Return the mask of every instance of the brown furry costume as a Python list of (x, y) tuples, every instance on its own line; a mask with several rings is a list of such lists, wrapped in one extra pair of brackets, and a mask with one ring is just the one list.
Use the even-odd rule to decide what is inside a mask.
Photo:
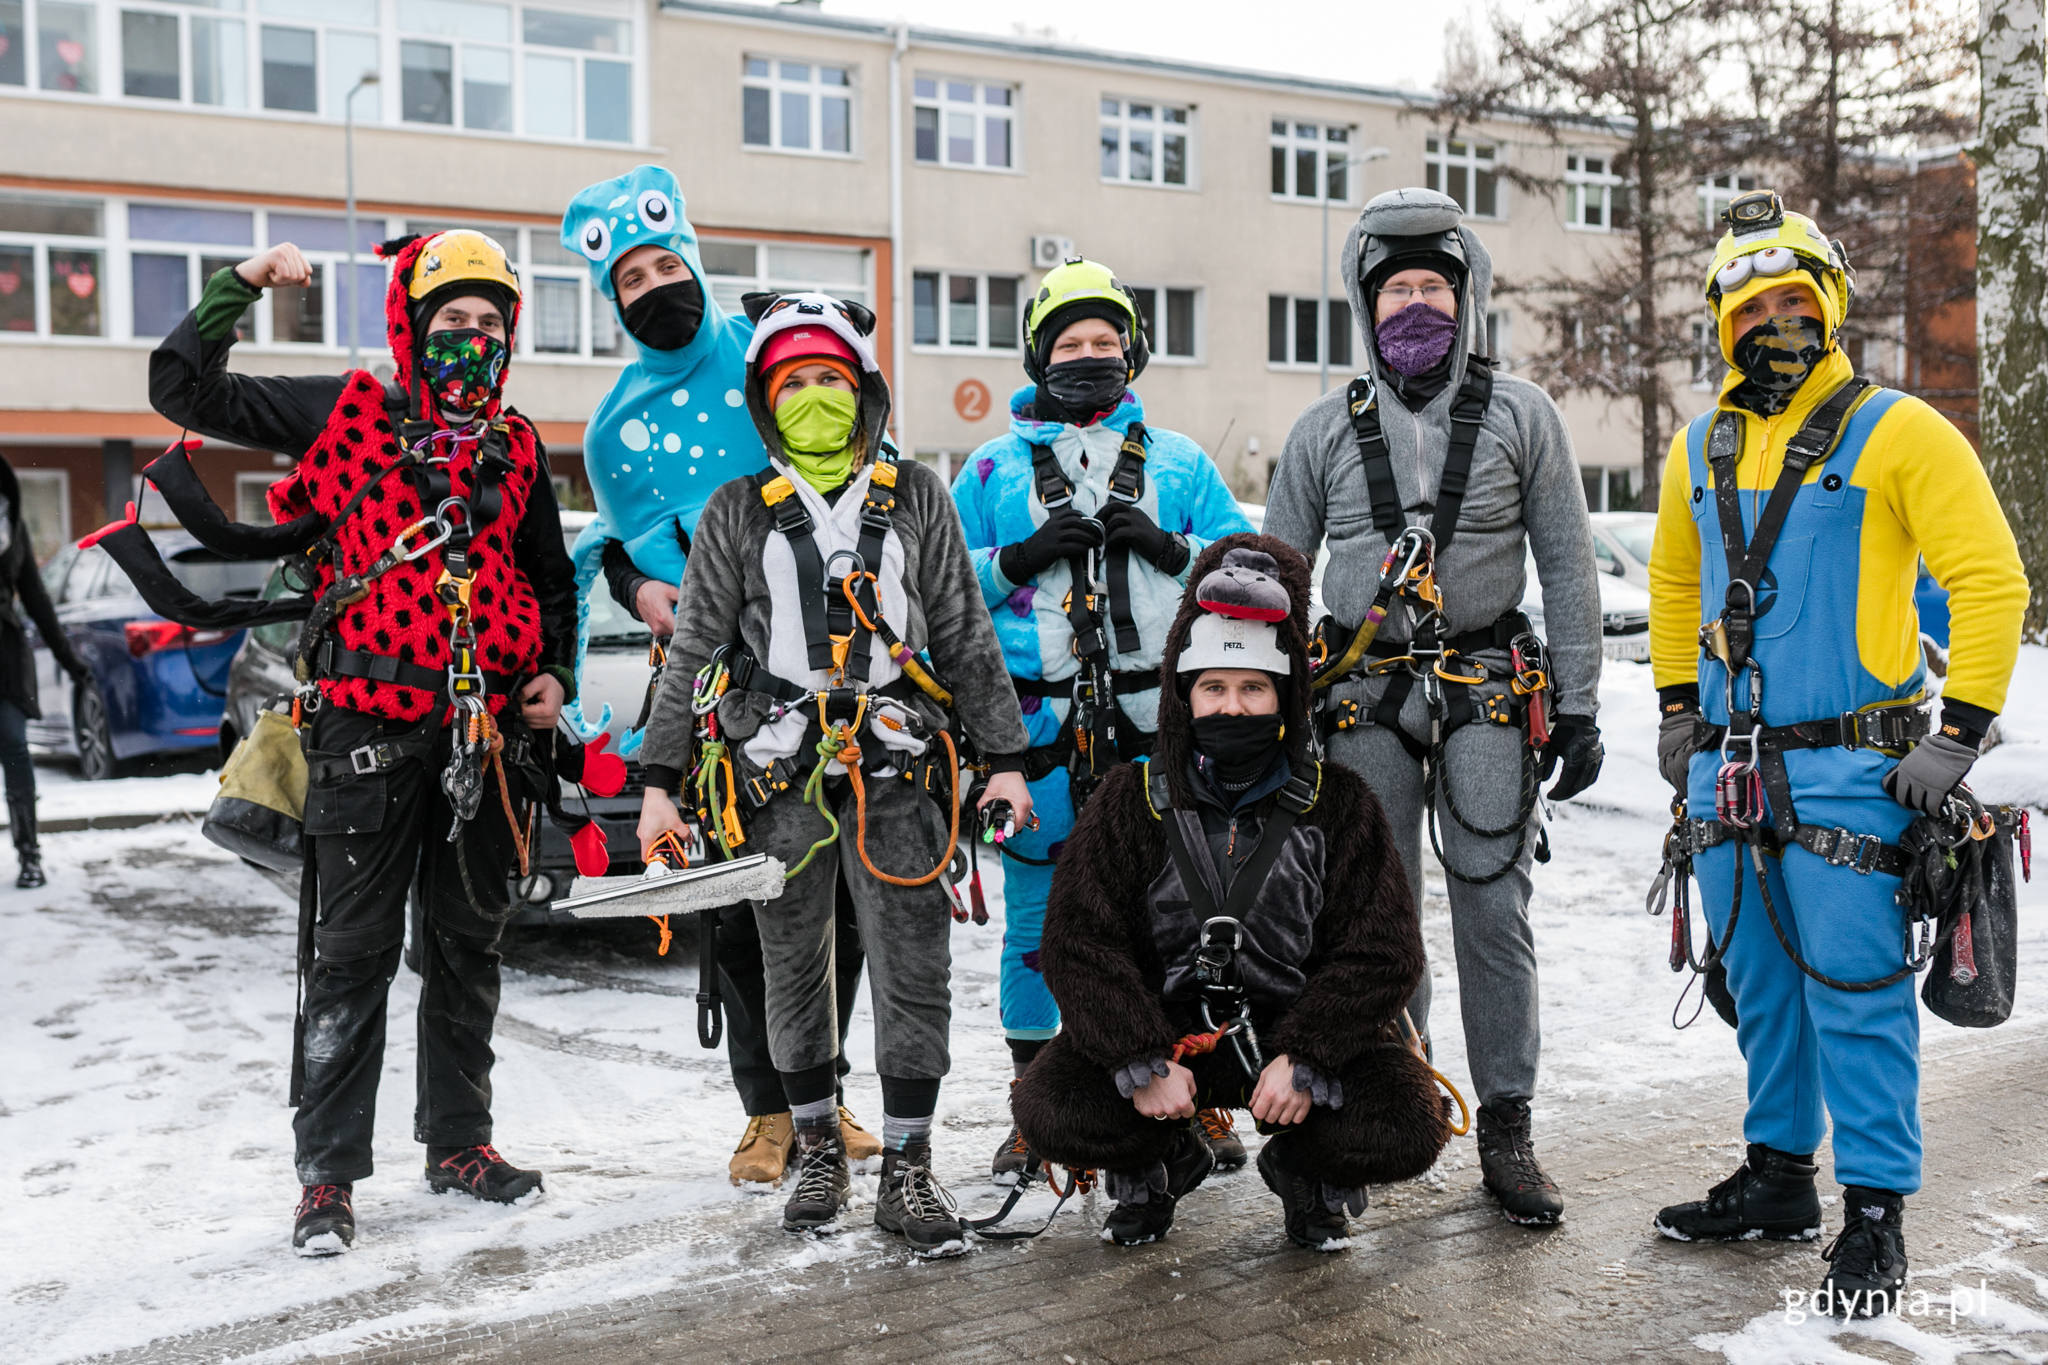
[[(1445, 1115), (1428, 1068), (1388, 1034), (1426, 966), (1419, 926), (1404, 872), (1377, 799), (1355, 772), (1325, 763), (1321, 798), (1296, 826), (1321, 829), (1326, 843), (1323, 910), (1317, 919), (1302, 993), (1263, 1039), (1267, 1059), (1283, 1054), (1343, 1083), (1342, 1108), (1314, 1107), (1305, 1123), (1288, 1128), (1303, 1167), (1332, 1186), (1350, 1188), (1414, 1177), (1430, 1167), (1449, 1135)], [(1038, 1056), (1012, 1094), (1013, 1113), (1020, 1130), (1040, 1157), (1072, 1167), (1139, 1170), (1165, 1158), (1181, 1125), (1146, 1119), (1117, 1091), (1112, 1072), (1129, 1064), (1169, 1055), (1183, 1030), (1171, 1024), (1161, 995), (1166, 974), (1150, 928), (1147, 891), (1169, 860), (1163, 827), (1150, 810), (1139, 765), (1115, 768), (1092, 795), (1063, 851), (1050, 893), (1041, 963), (1061, 1011), (1063, 1030)], [(1288, 758), (1298, 769), (1307, 762), (1309, 565), (1294, 549), (1268, 537), (1238, 533), (1207, 546), (1188, 576), (1197, 584), (1235, 547), (1263, 551), (1276, 561), (1294, 608), (1276, 628), (1294, 667), (1285, 702)], [(1199, 609), (1190, 591), (1170, 631), (1163, 660), (1157, 757), (1176, 807), (1192, 808), (1190, 706), (1175, 678), (1177, 663)]]

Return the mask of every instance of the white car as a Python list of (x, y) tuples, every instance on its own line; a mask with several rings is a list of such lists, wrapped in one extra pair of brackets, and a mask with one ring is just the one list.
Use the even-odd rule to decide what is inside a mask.
[[(1649, 623), (1650, 598), (1647, 590), (1610, 571), (1602, 571), (1596, 577), (1601, 604), (1603, 654), (1608, 658), (1647, 664), (1650, 660)], [(1530, 555), (1525, 566), (1527, 584), (1520, 608), (1530, 619), (1537, 634), (1548, 639), (1544, 624), (1541, 584), (1534, 558)]]

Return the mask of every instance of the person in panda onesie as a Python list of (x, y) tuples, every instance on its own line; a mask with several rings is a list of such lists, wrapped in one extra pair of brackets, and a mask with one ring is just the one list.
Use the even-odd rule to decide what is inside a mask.
[[(883, 436), (891, 401), (874, 353), (868, 309), (819, 294), (749, 295), (757, 328), (747, 354), (745, 396), (771, 467), (720, 486), (705, 503), (687, 565), (668, 666), (645, 731), (642, 845), (683, 826), (675, 797), (698, 766), (690, 797), (747, 816), (741, 852), (773, 854), (790, 870), (784, 894), (754, 907), (763, 952), (769, 1044), (796, 1126), (795, 1180), (782, 1217), (786, 1231), (836, 1229), (851, 1185), (835, 1090), (834, 888), (842, 867), (868, 957), (883, 1108), (883, 1168), (874, 1221), (926, 1256), (961, 1249), (963, 1229), (930, 1165), (930, 1126), (949, 1061), (951, 900), (944, 884), (952, 743), (941, 695), (992, 771), (982, 805), (1007, 800), (1020, 827), (1031, 821), (1031, 797), (1020, 773), (1028, 738), (946, 484), (928, 467), (898, 460)], [(699, 675), (722, 695), (700, 753), (693, 704)]]
[(1430, 1168), (1450, 1134), (1445, 1107), (1403, 1014), (1426, 960), (1405, 871), (1378, 799), (1354, 771), (1309, 757), (1308, 561), (1280, 540), (1240, 532), (1215, 541), (1197, 559), (1164, 650), (1157, 745), (1151, 757), (1111, 770), (1079, 818), (1052, 881), (1041, 961), (1064, 1024), (1012, 1091), (1013, 1118), (1036, 1155), (1074, 1169), (1098, 1169), (1115, 1204), (1101, 1236), (1122, 1246), (1151, 1242), (1171, 1229), (1177, 1204), (1215, 1165), (1194, 1118), (1209, 1106), (1247, 1107), (1267, 1135), (1256, 1168), (1282, 1202), (1286, 1236), (1302, 1247), (1334, 1251), (1346, 1244), (1346, 1216), (1363, 1213), (1367, 1185), (1410, 1178)]

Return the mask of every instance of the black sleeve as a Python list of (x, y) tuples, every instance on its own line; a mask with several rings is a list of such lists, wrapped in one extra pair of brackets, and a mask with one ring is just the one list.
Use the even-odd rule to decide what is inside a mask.
[(537, 475), (520, 525), (513, 536), (512, 552), (515, 566), (527, 578), (537, 598), (543, 640), (539, 664), (542, 669), (556, 673), (573, 700), (575, 689), (573, 684), (577, 626), (577, 594), (574, 568), (565, 546), (546, 450), (536, 434)]
[(208, 342), (199, 336), (196, 309), (157, 347), (150, 360), (150, 402), (157, 412), (179, 427), (232, 444), (300, 457), (324, 429), (346, 381), (339, 375), (261, 377), (230, 373), (226, 367), (234, 335)]
[(616, 539), (607, 539), (603, 545), (601, 565), (611, 596), (627, 613), (637, 619), (641, 619), (637, 607), (637, 594), (641, 586), (650, 580), (649, 576), (640, 573), (621, 542)]
[(14, 532), (15, 585), (20, 601), (58, 664), (68, 672), (80, 671), (84, 668), (54, 612), (53, 606), (34, 560), (25, 526), (17, 519)]

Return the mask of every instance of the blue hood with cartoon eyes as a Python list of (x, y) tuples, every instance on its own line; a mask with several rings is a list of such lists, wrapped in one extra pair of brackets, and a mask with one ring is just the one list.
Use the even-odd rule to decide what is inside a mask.
[(640, 245), (659, 245), (682, 256), (704, 293), (704, 315), (698, 332), (685, 347), (666, 352), (634, 343), (637, 352), (588, 421), (583, 460), (599, 515), (579, 537), (574, 553), (579, 590), (596, 592), (604, 540), (620, 540), (640, 572), (665, 583), (680, 583), (686, 558), (685, 545), (711, 492), (725, 482), (766, 468), (767, 454), (745, 404), (745, 355), (755, 326), (721, 309), (705, 278), (696, 238), (674, 175), (660, 166), (641, 165), (628, 174), (588, 187), (576, 196), (564, 216), (561, 239), (565, 248), (587, 260), (597, 293), (617, 308), (611, 273), (618, 260)]

